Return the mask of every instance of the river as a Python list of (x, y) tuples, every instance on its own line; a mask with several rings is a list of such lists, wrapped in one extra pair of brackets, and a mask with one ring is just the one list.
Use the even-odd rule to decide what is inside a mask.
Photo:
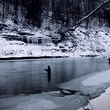
[[(55, 58), (51, 59), (45, 59), (23, 60), (9, 60), (11, 61), (5, 60), (1, 60), (0, 63), (0, 95), (9, 95), (28, 94), (34, 94), (42, 92), (57, 90), (57, 88), (56, 86), (61, 83), (66, 82), (78, 77), (83, 76), (87, 74), (91, 74), (94, 72), (103, 70), (108, 69), (110, 68), (110, 66), (107, 60), (106, 59), (98, 58)], [(48, 79), (46, 71), (43, 69), (46, 69), (49, 64), (51, 68), (51, 78), (50, 80)]]

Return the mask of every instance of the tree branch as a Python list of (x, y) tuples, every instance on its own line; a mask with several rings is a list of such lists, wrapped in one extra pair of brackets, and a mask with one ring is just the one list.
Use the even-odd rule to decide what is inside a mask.
[(92, 15), (101, 8), (105, 5), (107, 5), (110, 1), (110, 0), (107, 0), (100, 5), (87, 15), (79, 21), (78, 22), (72, 29), (68, 29), (64, 32), (72, 31), (75, 31), (76, 28), (80, 26), (81, 23)]

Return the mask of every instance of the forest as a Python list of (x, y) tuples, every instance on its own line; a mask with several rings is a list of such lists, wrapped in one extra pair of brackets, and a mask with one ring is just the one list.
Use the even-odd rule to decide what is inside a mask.
[[(2, 5), (0, 11), (0, 19), (3, 23), (7, 18), (11, 17), (11, 18), (15, 24), (20, 23), (20, 22), (26, 24), (31, 24), (40, 28), (44, 19), (50, 19), (50, 20), (53, 24), (56, 23), (60, 24), (63, 26), (68, 27), (72, 25), (75, 25), (75, 23), (92, 11), (98, 6), (105, 1), (103, 0), (0, 0), (0, 2)], [(99, 23), (100, 27), (104, 21), (105, 19), (108, 23), (109, 26), (110, 24), (110, 7), (109, 9), (110, 4), (107, 4), (107, 5), (103, 7), (94, 14), (89, 18), (85, 20), (86, 27), (88, 27), (88, 23), (90, 23), (95, 17)]]

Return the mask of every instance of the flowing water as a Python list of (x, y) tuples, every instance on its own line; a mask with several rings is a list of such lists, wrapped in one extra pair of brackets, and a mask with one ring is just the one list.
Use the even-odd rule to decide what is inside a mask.
[[(94, 72), (103, 70), (108, 69), (110, 68), (110, 66), (107, 60), (106, 59), (96, 58), (56, 58), (52, 59), (44, 59), (26, 60), (11, 60), (9, 61), (5, 60), (1, 60), (0, 63), (0, 95), (9, 95), (28, 94), (34, 94), (42, 92), (49, 91), (57, 90), (57, 88), (56, 86), (61, 83), (69, 81), (73, 79), (87, 74), (91, 74)], [(50, 65), (51, 69), (51, 79), (48, 79), (47, 74), (47, 72), (43, 69), (47, 69), (48, 65)]]

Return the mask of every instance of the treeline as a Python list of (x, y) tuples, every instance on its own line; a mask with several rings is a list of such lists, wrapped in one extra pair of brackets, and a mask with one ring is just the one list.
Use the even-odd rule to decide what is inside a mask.
[[(102, 3), (105, 1), (103, 0), (0, 0), (1, 5), (2, 3), (1, 13), (0, 11), (0, 16), (1, 20), (5, 20), (3, 19), (6, 18), (11, 15), (13, 16), (12, 18), (15, 23), (19, 23), (18, 22), (23, 20), (26, 19), (26, 22), (38, 26), (36, 27), (41, 27), (41, 26), (43, 19), (50, 18), (53, 24), (54, 23), (60, 23), (63, 25), (67, 26), (72, 24), (72, 25), (74, 24), (80, 19), (89, 13)], [(104, 7), (96, 13), (89, 19), (86, 20), (87, 25), (94, 17), (95, 17), (99, 19), (100, 22), (102, 18), (103, 19), (107, 19), (110, 24), (110, 12), (109, 5), (110, 7), (109, 3), (108, 6)]]

